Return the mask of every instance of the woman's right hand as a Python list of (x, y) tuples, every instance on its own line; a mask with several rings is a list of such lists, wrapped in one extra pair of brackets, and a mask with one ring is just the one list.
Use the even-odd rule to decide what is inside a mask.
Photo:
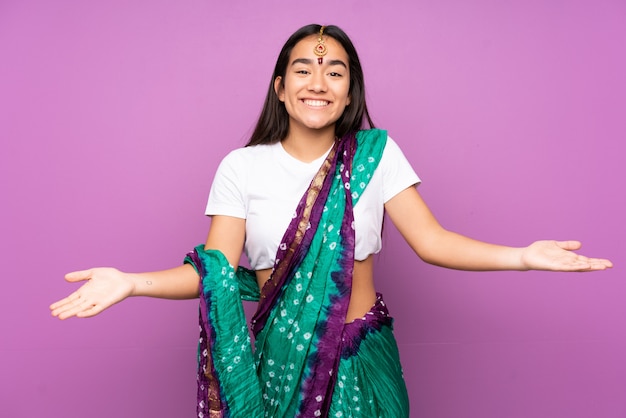
[(91, 317), (101, 312), (107, 308), (123, 300), (134, 293), (134, 284), (128, 275), (114, 268), (94, 268), (92, 269), (79, 271), (68, 273), (64, 278), (69, 282), (75, 282), (86, 281), (80, 288), (67, 297), (52, 304), (50, 307), (52, 315), (61, 319), (66, 319), (73, 316), (80, 317)]

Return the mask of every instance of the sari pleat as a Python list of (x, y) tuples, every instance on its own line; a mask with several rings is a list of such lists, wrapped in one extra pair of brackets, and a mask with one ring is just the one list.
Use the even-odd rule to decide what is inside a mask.
[(366, 315), (346, 325), (342, 337), (343, 343), (341, 359), (337, 373), (337, 382), (335, 386), (330, 410), (328, 417), (360, 418), (409, 418), (408, 396), (402, 373), (397, 345), (393, 333), (393, 321), (382, 299), (382, 295), (378, 294), (376, 303)]

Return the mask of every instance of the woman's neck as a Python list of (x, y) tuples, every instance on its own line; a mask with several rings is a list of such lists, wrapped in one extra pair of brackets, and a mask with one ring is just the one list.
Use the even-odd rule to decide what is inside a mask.
[(325, 154), (331, 147), (335, 140), (334, 125), (320, 130), (300, 129), (290, 127), (289, 132), (286, 137), (282, 142), (283, 147), (290, 155), (299, 160), (305, 162), (310, 162), (315, 160)]

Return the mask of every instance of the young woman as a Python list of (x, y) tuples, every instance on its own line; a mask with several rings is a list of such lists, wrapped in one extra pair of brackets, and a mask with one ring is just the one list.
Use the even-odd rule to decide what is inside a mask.
[[(375, 292), (372, 255), (381, 250), (381, 231), (384, 211), (417, 255), (428, 263), (463, 270), (529, 270), (592, 271), (612, 267), (608, 260), (583, 257), (572, 252), (580, 247), (580, 242), (538, 241), (522, 249), (483, 243), (442, 228), (415, 189), (420, 181), (394, 141), (383, 131), (374, 128), (367, 110), (362, 69), (355, 49), (346, 34), (336, 26), (307, 25), (293, 34), (280, 51), (260, 119), (247, 147), (233, 151), (221, 163), (212, 186), (206, 212), (213, 218), (206, 243), (188, 255), (183, 265), (166, 271), (133, 274), (106, 267), (70, 273), (65, 277), (70, 282), (87, 281), (79, 290), (51, 306), (52, 314), (60, 318), (93, 316), (127, 297), (140, 295), (176, 299), (201, 297), (201, 328), (199, 357), (198, 416), (269, 417), (317, 416), (408, 417), (408, 403), (390, 318), (381, 296)], [(252, 322), (256, 350), (252, 350), (240, 299), (260, 300)], [(237, 267), (242, 251), (246, 251), (252, 270)]]

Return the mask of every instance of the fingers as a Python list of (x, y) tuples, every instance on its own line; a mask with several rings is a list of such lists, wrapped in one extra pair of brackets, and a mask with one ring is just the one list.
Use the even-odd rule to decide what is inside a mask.
[[(612, 263), (609, 259), (594, 258), (572, 253), (574, 256), (570, 263), (570, 268), (574, 271), (591, 271), (604, 270), (613, 267)], [(568, 251), (574, 251), (579, 249), (583, 246), (581, 242), (573, 240), (567, 241), (554, 241), (558, 247)]]
[[(569, 271), (578, 271), (582, 272), (604, 270), (613, 266), (611, 262), (607, 259), (591, 258), (584, 256), (580, 255), (576, 255), (576, 257), (568, 262), (567, 266)], [(566, 270), (565, 268), (562, 270)]]
[(71, 272), (65, 275), (65, 280), (69, 281), (70, 282), (76, 282), (90, 279), (91, 278), (93, 273), (92, 269), (87, 269), (89, 270), (83, 270)]
[(587, 261), (589, 265), (589, 271), (602, 270), (603, 270), (614, 267), (611, 261), (607, 259), (589, 258)]
[[(81, 288), (68, 296), (50, 305), (51, 314), (61, 319), (65, 319), (74, 316), (80, 316), (79, 314), (84, 311), (92, 308), (94, 304), (90, 304), (82, 295)], [(71, 272), (65, 275), (65, 279), (70, 282), (77, 282), (91, 279), (93, 273), (91, 269), (85, 270)]]
[(81, 318), (86, 318), (94, 316), (102, 312), (103, 308), (99, 305), (92, 305), (92, 306), (76, 314), (76, 317)]
[(571, 240), (567, 240), (569, 241), (555, 241), (556, 245), (563, 249), (570, 251), (574, 251), (579, 249), (582, 247), (582, 243), (579, 241)]
[(55, 310), (58, 310), (64, 306), (68, 305), (74, 301), (75, 300), (79, 298), (78, 292), (74, 292), (67, 297), (60, 300), (50, 305), (50, 309), (53, 311), (53, 315)]
[(82, 317), (88, 317), (97, 314), (100, 310), (97, 309), (97, 304), (81, 296), (78, 292), (74, 292), (73, 294), (55, 303), (50, 306), (51, 314), (56, 317), (63, 320), (73, 316)]
[(581, 255), (577, 255), (577, 262), (584, 264), (586, 266), (579, 269), (582, 271), (591, 271), (604, 270), (608, 268), (612, 268), (613, 266), (612, 262), (609, 259), (593, 258)]

